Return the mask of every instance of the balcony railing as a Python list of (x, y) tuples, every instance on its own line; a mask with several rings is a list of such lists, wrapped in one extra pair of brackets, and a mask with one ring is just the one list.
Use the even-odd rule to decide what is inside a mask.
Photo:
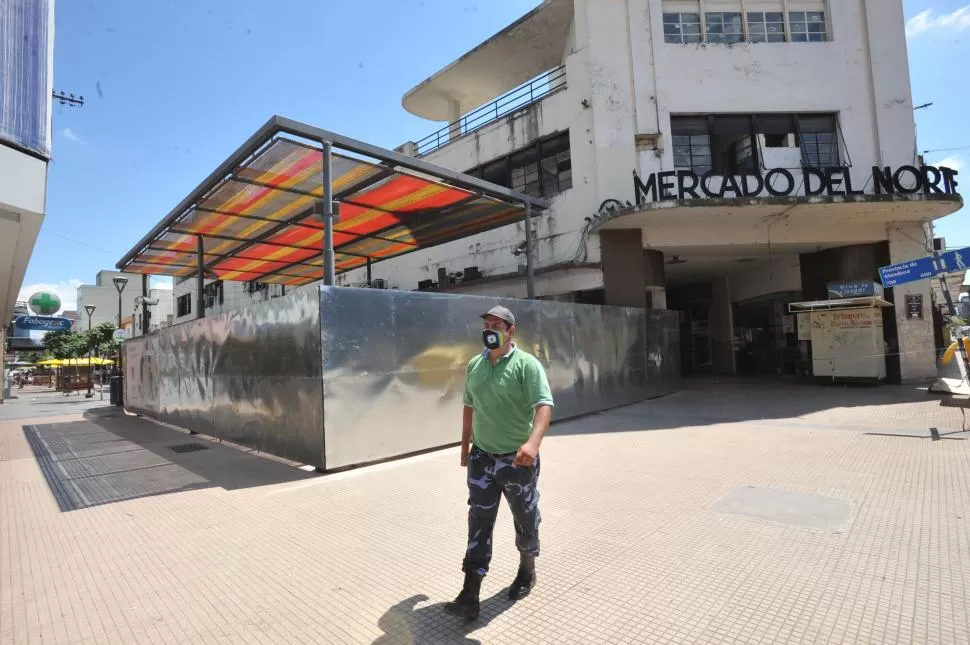
[(418, 156), (423, 156), (466, 135), (478, 130), (506, 115), (524, 108), (537, 102), (550, 94), (566, 87), (566, 72), (564, 64), (544, 73), (523, 85), (499, 97), (494, 101), (478, 108), (422, 139), (416, 143)]

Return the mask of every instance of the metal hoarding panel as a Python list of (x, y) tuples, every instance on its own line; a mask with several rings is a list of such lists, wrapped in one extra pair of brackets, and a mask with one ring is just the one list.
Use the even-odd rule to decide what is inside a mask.
[(482, 350), (480, 314), (499, 303), (516, 314), (519, 347), (539, 357), (546, 369), (556, 402), (555, 419), (562, 419), (643, 400), (650, 395), (673, 389), (679, 355), (657, 356), (675, 346), (669, 339), (678, 335), (676, 313), (658, 315), (635, 309), (447, 294), (324, 287), (320, 290), (326, 460), (329, 469), (374, 461), (455, 443), (460, 440), (462, 397), (467, 360)]
[(673, 392), (680, 384), (680, 357), (679, 316), (678, 312), (652, 310), (646, 312), (644, 334), (646, 343), (645, 352), (646, 388), (650, 396), (656, 396)]
[(319, 295), (313, 288), (240, 309), (164, 329), (154, 335), (125, 342), (125, 400), (127, 409), (151, 415), (163, 421), (303, 463), (324, 467)]

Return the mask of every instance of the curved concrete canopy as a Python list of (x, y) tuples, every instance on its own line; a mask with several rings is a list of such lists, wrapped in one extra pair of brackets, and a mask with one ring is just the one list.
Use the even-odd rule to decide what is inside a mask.
[(451, 121), (515, 88), (562, 63), (573, 17), (573, 0), (546, 0), (541, 5), (406, 93), (402, 101), (404, 108), (413, 114), (435, 121)]
[(727, 198), (669, 200), (648, 203), (600, 213), (591, 226), (591, 231), (642, 227), (672, 217), (684, 222), (685, 218), (712, 216), (739, 217), (749, 216), (763, 218), (796, 217), (801, 214), (808, 215), (824, 209), (832, 214), (857, 219), (863, 218), (872, 221), (914, 221), (935, 220), (960, 210), (964, 204), (960, 195), (930, 194), (912, 194), (829, 196), (806, 196)]

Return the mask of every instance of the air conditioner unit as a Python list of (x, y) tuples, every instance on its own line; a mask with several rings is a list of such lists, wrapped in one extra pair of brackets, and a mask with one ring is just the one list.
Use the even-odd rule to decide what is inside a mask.
[(407, 141), (394, 149), (395, 151), (403, 154), (408, 156), (417, 157), (418, 155), (418, 148), (416, 143), (411, 141)]
[(388, 285), (387, 280), (382, 278), (376, 278), (371, 281), (371, 287), (377, 289), (387, 289)]

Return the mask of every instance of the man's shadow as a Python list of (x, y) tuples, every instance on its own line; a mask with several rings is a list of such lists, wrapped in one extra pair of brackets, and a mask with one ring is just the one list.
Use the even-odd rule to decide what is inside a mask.
[(422, 645), (426, 643), (453, 643), (463, 645), (481, 645), (480, 641), (468, 637), (469, 633), (485, 626), (494, 618), (510, 608), (515, 603), (507, 597), (507, 588), (490, 597), (481, 601), (481, 614), (477, 620), (467, 621), (443, 612), (444, 603), (438, 603), (419, 608), (416, 605), (429, 599), (422, 594), (413, 596), (394, 605), (381, 616), (378, 623), (384, 634), (375, 640), (373, 645)]

